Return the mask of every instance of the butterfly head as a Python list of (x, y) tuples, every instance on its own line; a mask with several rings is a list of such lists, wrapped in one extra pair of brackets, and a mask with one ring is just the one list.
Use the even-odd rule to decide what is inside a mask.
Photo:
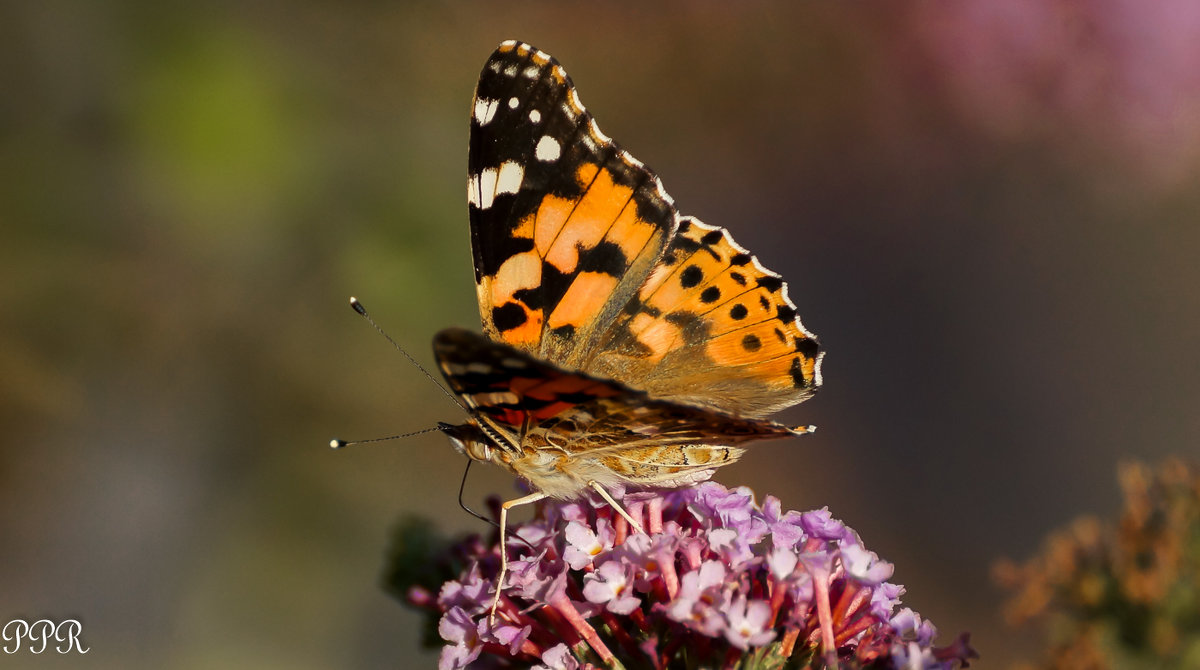
[(454, 425), (442, 422), (438, 422), (438, 429), (448, 436), (454, 449), (460, 454), (479, 461), (492, 461), (494, 455), (498, 450), (493, 439), (475, 422), (471, 420), (464, 424)]

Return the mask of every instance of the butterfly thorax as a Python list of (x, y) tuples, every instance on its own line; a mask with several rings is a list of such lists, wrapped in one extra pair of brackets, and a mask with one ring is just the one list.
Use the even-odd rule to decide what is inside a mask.
[(623, 481), (602, 463), (590, 458), (580, 458), (559, 446), (554, 446), (549, 432), (535, 427), (524, 436), (517, 437), (493, 428), (485, 421), (472, 417), (466, 423), (459, 425), (440, 424), (440, 428), (450, 439), (456, 451), (478, 461), (493, 463), (526, 480), (534, 489), (560, 499), (574, 499), (588, 490), (592, 482), (610, 485)]

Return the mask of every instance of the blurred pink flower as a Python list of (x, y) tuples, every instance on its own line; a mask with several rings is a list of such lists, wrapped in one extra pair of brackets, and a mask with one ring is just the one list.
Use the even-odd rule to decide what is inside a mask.
[(924, 3), (913, 6), (912, 24), (936, 63), (933, 70), (943, 75), (952, 98), (991, 132), (1009, 138), (1046, 136), (1116, 151), (1137, 162), (1151, 176), (1172, 183), (1194, 172), (1200, 159), (1200, 13), (1200, 4), (1190, 0), (1164, 0), (1148, 3), (1135, 0), (1011, 0), (1004, 2), (966, 0), (952, 3)]

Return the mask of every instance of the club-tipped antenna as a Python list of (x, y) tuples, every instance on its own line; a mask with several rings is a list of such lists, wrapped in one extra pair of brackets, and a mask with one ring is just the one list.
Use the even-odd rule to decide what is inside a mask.
[(333, 449), (340, 449), (351, 445), (385, 441), (405, 438), (427, 433), (440, 431), (441, 429), (437, 427), (432, 427), (403, 434), (374, 438), (359, 440), (352, 440), (332, 439), (328, 445)]
[[(414, 366), (419, 370), (449, 398), (464, 411), (469, 411), (462, 401), (447, 389), (427, 370), (419, 363), (385, 331), (376, 323), (356, 297), (350, 297), (350, 304), (352, 309), (367, 320), (375, 330), (379, 333)], [(380, 438), (384, 440), (393, 438)]]

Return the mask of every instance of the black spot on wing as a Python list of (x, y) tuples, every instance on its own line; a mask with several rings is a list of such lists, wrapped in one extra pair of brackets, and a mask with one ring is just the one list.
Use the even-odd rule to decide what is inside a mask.
[(628, 267), (629, 261), (620, 246), (615, 243), (607, 241), (602, 241), (594, 247), (588, 250), (580, 249), (578, 272), (598, 272), (617, 277), (623, 276)]
[(510, 302), (492, 309), (492, 320), (498, 330), (503, 331), (511, 330), (520, 326), (526, 322), (527, 318), (525, 309), (519, 304)]
[(752, 352), (760, 349), (762, 345), (761, 341), (755, 334), (747, 334), (742, 341), (743, 348)]
[(682, 223), (680, 229), (670, 243), (670, 250), (676, 251), (681, 255), (685, 257), (689, 256), (696, 251), (701, 248), (700, 243), (687, 237), (683, 233)]
[(748, 310), (744, 305), (739, 303), (733, 306), (730, 311), (730, 317), (735, 320), (743, 320), (748, 314)]
[(803, 369), (800, 358), (794, 358), (789, 370), (791, 376), (795, 387), (798, 388), (804, 388), (808, 383), (803, 374)]
[(551, 263), (542, 262), (542, 284), (540, 288), (540, 294), (542, 307), (548, 315), (559, 303), (574, 279), (574, 273), (564, 273)]
[(472, 245), (475, 255), (475, 277), (477, 284), (485, 276), (495, 276), (502, 264), (513, 256), (530, 251), (534, 248), (534, 240), (526, 238), (514, 237), (508, 224), (482, 226), (474, 224), (471, 229)]
[(736, 283), (741, 286), (745, 286), (747, 283), (746, 277), (741, 273), (735, 271), (730, 273), (730, 278)]
[(767, 275), (757, 278), (757, 285), (773, 293), (779, 291), (783, 284), (782, 279), (776, 276)]
[(703, 271), (697, 265), (688, 265), (680, 274), (680, 283), (683, 288), (691, 288), (697, 286), (703, 279)]
[(814, 338), (801, 337), (796, 339), (795, 350), (799, 353), (810, 359), (816, 358), (819, 354), (820, 348), (819, 342)]
[(713, 303), (720, 299), (721, 293), (719, 288), (715, 286), (709, 286), (701, 292), (700, 300), (704, 303)]

